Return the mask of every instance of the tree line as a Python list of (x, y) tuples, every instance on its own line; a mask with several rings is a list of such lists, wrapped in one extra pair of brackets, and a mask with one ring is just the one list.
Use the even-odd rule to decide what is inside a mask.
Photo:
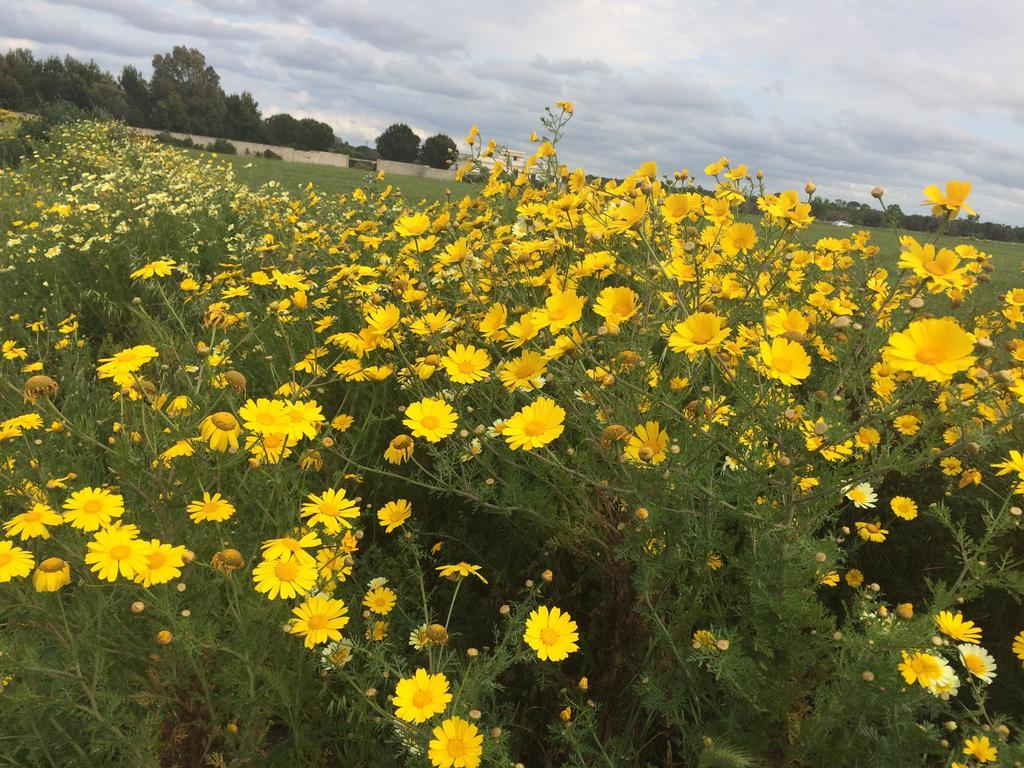
[[(811, 202), (811, 213), (819, 220), (828, 222), (845, 221), (856, 226), (883, 227), (893, 224), (904, 230), (922, 232), (935, 232), (942, 218), (932, 216), (926, 208), (922, 208), (923, 213), (905, 213), (898, 204), (887, 204), (888, 219), (880, 206), (845, 200), (814, 197)], [(949, 235), (1010, 242), (1024, 242), (1024, 226), (1015, 226), (980, 220), (976, 214), (951, 221), (946, 230)]]
[(330, 124), (311, 118), (282, 113), (264, 117), (252, 92), (224, 93), (218, 74), (198, 49), (175, 45), (172, 51), (153, 56), (151, 74), (148, 78), (137, 68), (127, 64), (116, 77), (92, 61), (85, 62), (72, 56), (36, 58), (29, 49), (15, 48), (0, 57), (0, 107), (23, 112), (34, 112), (58, 104), (68, 104), (85, 111), (139, 127), (284, 146), (297, 149), (342, 152), (357, 158), (374, 160), (379, 157), (406, 162), (418, 162), (446, 169), (457, 159), (457, 148), (452, 138), (440, 133), (423, 141), (403, 122), (390, 126), (376, 139), (376, 147), (352, 145), (336, 136)]

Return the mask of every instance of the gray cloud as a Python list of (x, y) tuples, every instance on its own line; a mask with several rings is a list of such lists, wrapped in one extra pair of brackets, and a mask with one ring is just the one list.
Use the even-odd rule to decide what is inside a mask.
[(182, 34), (197, 35), (209, 40), (253, 40), (265, 37), (267, 33), (256, 30), (243, 23), (229, 22), (218, 18), (183, 13), (173, 6), (169, 8), (143, 0), (132, 0), (128, 3), (121, 0), (49, 0), (55, 4), (67, 6), (77, 11), (88, 10), (106, 13), (137, 30), (164, 35)]

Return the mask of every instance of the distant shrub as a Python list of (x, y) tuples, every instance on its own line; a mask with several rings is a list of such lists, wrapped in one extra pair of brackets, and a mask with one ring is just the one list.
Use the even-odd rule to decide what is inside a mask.
[(262, 158), (273, 160), (282, 160), (282, 156), (275, 152), (269, 149), (265, 149), (261, 154)]
[(10, 136), (0, 138), (0, 168), (14, 168), (19, 164), (22, 158), (29, 154), (30, 150), (29, 143), (23, 138), (19, 136)]
[(156, 141), (181, 148), (194, 149), (196, 145), (191, 138), (187, 137), (183, 138), (177, 138), (165, 130), (153, 137)]
[(214, 152), (221, 154), (237, 155), (238, 153), (237, 149), (234, 144), (227, 140), (222, 138), (218, 138), (213, 142), (206, 146), (207, 151)]
[(350, 168), (359, 169), (372, 171), (376, 170), (376, 161), (368, 159), (353, 157), (350, 156), (349, 163)]

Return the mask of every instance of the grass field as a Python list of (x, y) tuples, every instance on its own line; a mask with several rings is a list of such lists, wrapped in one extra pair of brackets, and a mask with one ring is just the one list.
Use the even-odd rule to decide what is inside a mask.
[[(229, 162), (233, 166), (237, 180), (255, 189), (270, 181), (277, 181), (288, 190), (296, 190), (311, 182), (324, 194), (346, 194), (366, 184), (367, 178), (374, 176), (373, 172), (351, 168), (341, 168), (314, 164), (287, 162), (248, 156), (219, 155), (218, 159)], [(474, 185), (405, 176), (387, 175), (385, 180), (399, 188), (410, 203), (423, 200), (430, 202), (443, 199), (450, 195), (452, 199), (460, 199), (475, 192), (479, 188)], [(197, 157), (211, 157), (208, 153), (197, 150), (190, 150)]]
[[(992, 262), (996, 269), (992, 276), (992, 284), (996, 292), (1000, 293), (1020, 283), (1020, 275), (1024, 261), (1024, 244), (959, 237), (945, 236), (941, 239), (941, 244), (945, 247), (953, 248), (961, 244), (968, 244), (992, 256)], [(896, 232), (888, 228), (872, 228), (868, 227), (848, 228), (840, 227), (824, 222), (815, 222), (802, 234), (806, 240), (811, 241), (825, 237), (847, 238), (854, 232), (864, 229), (870, 231), (872, 242), (879, 246), (884, 254), (899, 254), (899, 244)], [(931, 233), (915, 232), (906, 232), (921, 242), (928, 242), (932, 237)]]

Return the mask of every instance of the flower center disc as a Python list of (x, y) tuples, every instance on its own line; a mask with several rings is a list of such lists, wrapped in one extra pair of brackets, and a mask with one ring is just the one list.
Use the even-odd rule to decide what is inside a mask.
[(924, 347), (916, 351), (915, 357), (918, 362), (929, 365), (935, 364), (941, 362), (945, 357), (941, 349)]

